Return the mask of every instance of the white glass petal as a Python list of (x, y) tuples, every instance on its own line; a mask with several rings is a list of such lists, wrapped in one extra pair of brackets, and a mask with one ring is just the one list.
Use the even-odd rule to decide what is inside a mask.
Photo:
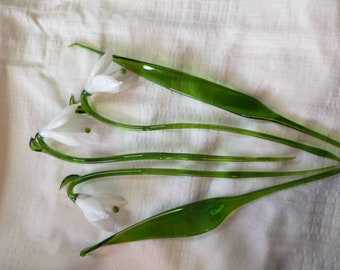
[(42, 129), (44, 129), (48, 130), (55, 129), (65, 124), (66, 123), (74, 116), (76, 109), (79, 105), (80, 104), (75, 104), (68, 106), (61, 111), (55, 118), (53, 118), (51, 122)]
[(108, 194), (100, 194), (96, 196), (89, 195), (85, 194), (80, 194), (76, 200), (76, 204), (79, 206), (87, 220), (92, 224), (101, 229), (112, 233), (115, 225), (113, 218), (114, 213), (112, 207), (117, 206), (119, 207), (127, 203), (125, 199), (116, 196), (112, 196)]
[(122, 82), (118, 81), (112, 77), (108, 75), (101, 74), (94, 77), (93, 79), (86, 90), (87, 92), (92, 94), (102, 92), (116, 93), (119, 92)]
[(112, 62), (112, 57), (113, 51), (111, 50), (107, 52), (102, 56), (99, 59), (95, 64), (92, 69), (88, 78), (85, 84), (84, 88), (87, 92), (87, 90), (91, 83), (93, 79), (96, 75), (105, 73), (105, 72), (109, 67)]
[(108, 212), (112, 212), (112, 210), (113, 206), (117, 206), (120, 208), (126, 204), (127, 204), (127, 201), (123, 198), (121, 197), (108, 194), (97, 194), (95, 197), (99, 199), (101, 202), (103, 206)]
[(46, 129), (41, 129), (39, 132), (40, 135), (44, 138), (52, 139), (66, 145), (73, 146), (79, 146), (80, 144), (76, 139), (71, 137), (70, 135), (76, 135), (76, 133), (67, 132), (57, 131)]
[(100, 220), (107, 219), (110, 217), (109, 215), (99, 201), (93, 197), (80, 194), (76, 200), (76, 204), (79, 206), (83, 213), (86, 218), (92, 223), (92, 222), (96, 222)]

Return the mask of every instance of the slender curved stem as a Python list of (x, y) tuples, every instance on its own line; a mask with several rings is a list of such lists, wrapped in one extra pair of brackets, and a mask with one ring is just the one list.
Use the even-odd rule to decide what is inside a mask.
[(206, 129), (215, 130), (239, 134), (255, 137), (267, 140), (272, 141), (309, 152), (314, 154), (320, 156), (335, 160), (340, 162), (340, 158), (328, 151), (312, 146), (295, 141), (287, 139), (273, 135), (240, 128), (222, 125), (211, 124), (191, 123), (175, 123), (169, 124), (147, 125), (134, 125), (123, 123), (109, 119), (103, 116), (94, 110), (89, 103), (88, 99), (91, 95), (84, 90), (81, 95), (80, 100), (82, 108), (88, 115), (90, 115), (96, 119), (110, 125), (124, 129), (128, 130), (139, 131), (171, 130), (172, 129)]
[(86, 256), (100, 247), (127, 242), (159, 238), (185, 237), (198, 235), (212, 230), (220, 224), (233, 212), (243, 206), (255, 200), (271, 194), (280, 191), (335, 175), (340, 173), (340, 167), (338, 166), (324, 172), (292, 181), (240, 195), (231, 197), (224, 197), (212, 198), (198, 201), (171, 209), (160, 213), (139, 222), (115, 234), (96, 244), (83, 249), (80, 253), (81, 256)]
[(35, 138), (31, 138), (30, 143), (30, 148), (35, 151), (42, 152), (46, 153), (59, 159), (71, 162), (92, 164), (93, 163), (101, 163), (120, 162), (142, 160), (188, 160), (197, 161), (230, 162), (272, 162), (287, 161), (292, 160), (296, 157), (265, 156), (232, 156), (210, 155), (204, 154), (182, 153), (154, 152), (146, 152), (132, 153), (119, 155), (96, 157), (83, 157), (68, 155), (56, 150), (51, 147), (45, 142), (43, 137), (37, 132)]
[(179, 176), (207, 177), (218, 178), (249, 178), (266, 177), (289, 176), (318, 173), (322, 172), (327, 171), (336, 167), (336, 166), (327, 167), (314, 169), (295, 171), (215, 171), (195, 170), (181, 169), (159, 168), (142, 168), (120, 169), (111, 170), (103, 171), (96, 172), (81, 176), (75, 175), (71, 175), (66, 177), (62, 182), (60, 188), (67, 186), (67, 192), (68, 196), (71, 200), (75, 201), (78, 195), (73, 192), (74, 187), (79, 184), (91, 180), (106, 177), (120, 176), (135, 175), (156, 175)]

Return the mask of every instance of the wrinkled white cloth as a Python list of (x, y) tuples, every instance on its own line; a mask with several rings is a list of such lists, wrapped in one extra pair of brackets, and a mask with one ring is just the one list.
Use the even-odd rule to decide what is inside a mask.
[[(155, 132), (146, 133), (123, 131), (86, 119), (93, 132), (83, 135), (82, 142), (85, 147), (78, 149), (56, 146), (63, 150), (85, 155), (104, 155), (151, 151), (185, 152), (232, 155), (275, 155), (298, 156), (296, 160), (278, 164), (214, 163), (171, 161), (151, 161), (96, 165), (84, 165), (65, 162), (44, 154), (31, 151), (28, 146), (29, 139), (65, 107), (71, 94), (78, 97), (90, 71), (99, 56), (86, 50), (67, 46), (74, 42), (82, 42), (102, 50), (114, 48), (116, 54), (171, 67), (223, 84), (229, 85), (257, 97), (281, 114), (340, 140), (339, 110), (340, 54), (340, 1), (334, 0), (268, 1), (213, 0), (164, 1), (158, 0), (124, 1), (85, 1), (55, 0), (26, 1), (0, 0), (0, 127), (0, 270), (39, 269), (164, 269), (224, 269), (338, 269), (340, 249), (340, 175), (331, 178), (274, 194), (243, 207), (213, 231), (196, 237), (177, 239), (150, 240), (106, 247), (89, 256), (83, 258), (78, 255), (80, 250), (109, 236), (88, 223), (77, 206), (68, 199), (64, 190), (59, 190), (60, 181), (69, 174), (83, 174), (109, 168), (148, 167), (174, 167), (221, 170), (228, 169), (305, 169), (328, 165), (334, 162), (283, 146), (248, 137), (219, 132), (198, 130)], [(104, 94), (95, 97), (96, 107), (100, 112), (117, 120), (135, 123), (194, 122), (218, 123), (274, 133), (308, 142), (332, 151), (339, 155), (340, 151), (331, 146), (277, 125), (247, 120), (172, 92), (141, 79), (133, 87), (112, 95)], [(269, 179), (246, 179), (238, 180), (201, 178), (149, 176), (132, 177), (108, 179), (80, 187), (88, 193), (106, 190), (115, 195), (124, 197), (128, 202), (117, 215), (116, 225), (122, 229), (144, 218), (178, 205), (209, 197), (235, 195), (287, 180)]]

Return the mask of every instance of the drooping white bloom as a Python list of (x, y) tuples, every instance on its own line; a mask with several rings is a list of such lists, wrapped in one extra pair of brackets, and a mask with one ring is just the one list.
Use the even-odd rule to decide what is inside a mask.
[(101, 92), (116, 93), (120, 91), (123, 84), (124, 83), (131, 80), (131, 78), (135, 78), (138, 77), (130, 72), (122, 73), (122, 67), (112, 61), (112, 55), (113, 51), (109, 51), (99, 58), (99, 59), (95, 64), (85, 84), (84, 88), (87, 92), (92, 94)]
[(71, 136), (69, 132), (59, 131), (55, 130), (61, 127), (71, 120), (75, 115), (76, 108), (80, 105), (78, 104), (74, 104), (70, 106), (69, 106), (64, 109), (48, 124), (39, 131), (39, 133), (42, 137), (55, 140), (61, 143), (71, 146), (78, 146), (79, 142)]
[(99, 58), (99, 59), (95, 64), (90, 73), (89, 77), (86, 82), (84, 88), (88, 93), (109, 92), (115, 93), (119, 91), (120, 86), (122, 82), (115, 79), (112, 75), (117, 71), (117, 66), (114, 70), (114, 65), (112, 61), (112, 51), (109, 51)]
[(114, 208), (119, 208), (127, 203), (127, 201), (121, 197), (105, 195), (96, 195), (96, 196), (85, 194), (79, 194), (75, 202), (79, 207), (82, 211), (87, 220), (92, 224), (106, 231), (113, 231), (114, 225), (114, 215), (115, 213)]

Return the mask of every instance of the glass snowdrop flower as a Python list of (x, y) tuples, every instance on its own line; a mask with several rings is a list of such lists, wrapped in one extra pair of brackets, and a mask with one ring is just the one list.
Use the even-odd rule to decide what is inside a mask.
[(113, 231), (114, 227), (114, 214), (118, 212), (120, 208), (128, 202), (122, 197), (108, 195), (98, 194), (100, 195), (79, 194), (76, 199), (75, 202), (79, 207), (82, 211), (87, 220), (92, 224), (100, 228), (105, 231)]
[(84, 87), (85, 91), (91, 94), (100, 93), (116, 93), (120, 91), (124, 81), (125, 83), (132, 78), (136, 78), (137, 76), (125, 70), (119, 65), (112, 61), (112, 50), (102, 55), (93, 67), (87, 80)]
[[(67, 123), (75, 116), (75, 112), (79, 104), (74, 104), (69, 106), (64, 109), (48, 124), (44, 127), (38, 132), (41, 137), (54, 140), (66, 145), (73, 146), (79, 146), (79, 142), (74, 138), (70, 137), (70, 132), (61, 131), (57, 130), (57, 129), (61, 127)], [(74, 132), (71, 133), (74, 134)]]

